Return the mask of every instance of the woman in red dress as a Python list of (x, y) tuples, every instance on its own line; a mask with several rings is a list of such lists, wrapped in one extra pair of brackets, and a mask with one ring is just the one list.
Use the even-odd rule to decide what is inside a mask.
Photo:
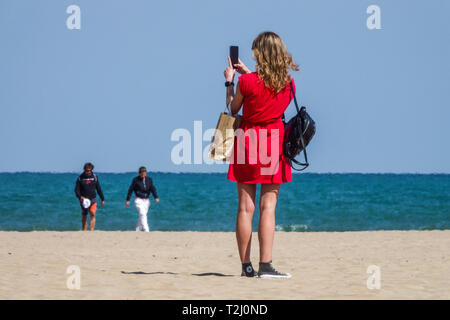
[[(272, 265), (272, 251), (275, 227), (275, 209), (281, 183), (292, 181), (291, 167), (288, 160), (283, 154), (284, 125), (281, 119), (283, 114), (293, 97), (289, 84), (291, 80), (295, 91), (295, 84), (289, 73), (289, 69), (299, 71), (298, 65), (293, 62), (292, 56), (288, 53), (284, 44), (279, 36), (272, 32), (263, 32), (257, 36), (252, 45), (253, 56), (256, 61), (256, 72), (251, 72), (241, 61), (233, 66), (228, 56), (229, 65), (224, 72), (227, 89), (226, 104), (230, 104), (231, 112), (236, 115), (243, 105), (243, 119), (236, 133), (233, 152), (227, 178), (237, 182), (238, 200), (238, 212), (236, 226), (236, 234), (239, 253), (242, 265), (242, 276), (268, 278), (290, 278), (289, 274), (277, 271)], [(260, 248), (260, 258), (258, 274), (254, 270), (250, 261), (250, 254), (252, 231), (252, 219), (255, 207), (256, 186), (259, 182), (261, 185), (259, 207), (260, 211), (260, 217), (258, 229), (258, 236)], [(236, 93), (234, 93), (234, 79), (235, 69), (241, 74), (236, 85)]]

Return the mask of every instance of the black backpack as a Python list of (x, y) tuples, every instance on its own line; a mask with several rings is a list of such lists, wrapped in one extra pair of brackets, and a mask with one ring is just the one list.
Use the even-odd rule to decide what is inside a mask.
[[(293, 96), (297, 112), (297, 114), (286, 123), (285, 120), (285, 116), (283, 113), (282, 121), (283, 121), (285, 130), (283, 144), (283, 152), (286, 157), (289, 158), (290, 164), (293, 169), (297, 171), (301, 171), (307, 168), (309, 165), (307, 157), (306, 148), (316, 131), (316, 126), (314, 121), (306, 111), (306, 107), (303, 106), (299, 109), (295, 94), (293, 88), (292, 80), (290, 83), (291, 92)], [(294, 158), (303, 151), (305, 160), (303, 164)], [(294, 163), (302, 167), (303, 168), (295, 168), (293, 164)]]

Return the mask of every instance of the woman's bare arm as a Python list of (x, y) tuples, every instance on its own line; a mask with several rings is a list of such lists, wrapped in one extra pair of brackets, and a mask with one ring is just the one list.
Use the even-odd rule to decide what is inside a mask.
[(227, 95), (226, 99), (227, 103), (227, 108), (229, 104), (230, 106), (229, 110), (230, 110), (232, 114), (237, 114), (241, 108), (242, 106), (243, 101), (243, 97), (240, 91), (239, 87), (239, 83), (237, 83), (236, 88), (236, 95), (234, 91), (234, 86), (230, 86), (226, 88), (227, 90)]
[[(230, 110), (232, 114), (237, 114), (242, 106), (243, 101), (243, 97), (240, 91), (239, 86), (239, 83), (236, 84), (236, 95), (234, 89), (234, 85), (226, 87), (226, 107)], [(226, 81), (233, 82), (235, 70), (231, 61), (230, 57), (228, 57), (229, 66), (225, 69), (224, 74)], [(239, 60), (241, 64), (242, 62)], [(242, 64), (244, 67), (246, 66)], [(242, 70), (242, 66), (241, 67)]]

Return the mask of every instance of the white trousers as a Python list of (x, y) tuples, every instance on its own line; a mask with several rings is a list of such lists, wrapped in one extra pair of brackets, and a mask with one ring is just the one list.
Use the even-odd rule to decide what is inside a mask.
[(135, 205), (137, 210), (139, 214), (138, 221), (136, 229), (136, 231), (140, 231), (142, 230), (149, 233), (149, 229), (147, 219), (147, 215), (150, 205), (150, 201), (149, 199), (135, 198)]

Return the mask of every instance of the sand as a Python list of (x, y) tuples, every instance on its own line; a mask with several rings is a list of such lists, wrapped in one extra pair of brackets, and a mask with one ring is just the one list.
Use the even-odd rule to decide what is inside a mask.
[[(282, 280), (246, 278), (240, 276), (241, 267), (237, 251), (234, 233), (182, 232), (107, 232), (103, 231), (83, 232), (0, 232), (0, 299), (271, 299), (450, 299), (450, 235), (450, 231), (391, 231), (304, 233), (276, 232), (273, 261), (276, 268), (292, 274), (292, 278)], [(72, 265), (78, 266), (80, 271), (80, 289), (68, 289), (67, 284), (67, 268)], [(380, 289), (367, 288), (368, 268), (372, 265), (378, 266), (380, 273)], [(252, 260), (256, 268), (258, 264), (258, 245), (256, 232), (252, 242)]]

